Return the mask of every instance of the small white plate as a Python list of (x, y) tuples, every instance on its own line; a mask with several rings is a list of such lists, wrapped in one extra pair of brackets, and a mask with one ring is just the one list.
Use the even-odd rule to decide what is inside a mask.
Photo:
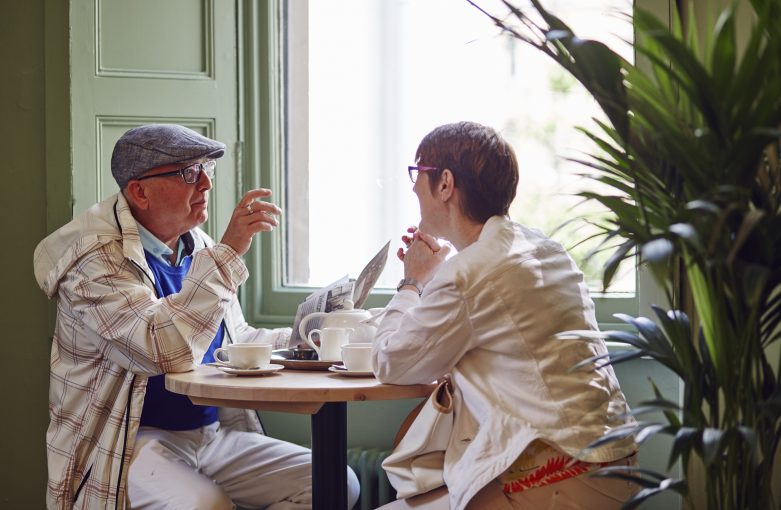
[(265, 375), (274, 373), (284, 369), (284, 366), (276, 364), (269, 364), (266, 368), (260, 369), (261, 368), (249, 369), (243, 369), (227, 366), (216, 366), (217, 369), (223, 372), (231, 375), (244, 376)]
[(369, 376), (373, 377), (374, 375), (372, 371), (352, 371), (348, 370), (342, 365), (334, 365), (328, 368), (329, 371), (345, 376), (360, 377), (365, 377)]

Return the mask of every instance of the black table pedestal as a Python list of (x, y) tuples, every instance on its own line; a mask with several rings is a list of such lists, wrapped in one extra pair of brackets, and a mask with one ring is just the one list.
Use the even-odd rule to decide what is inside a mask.
[(327, 402), (311, 417), (312, 454), (313, 510), (347, 510), (347, 415), (345, 402)]

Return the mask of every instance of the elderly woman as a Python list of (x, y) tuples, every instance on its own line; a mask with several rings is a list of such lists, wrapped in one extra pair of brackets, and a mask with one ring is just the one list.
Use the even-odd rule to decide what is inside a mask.
[[(511, 221), (507, 215), (518, 185), (518, 164), (511, 146), (492, 129), (469, 121), (437, 127), (422, 140), (409, 171), (420, 206), (421, 222), (402, 237), (407, 249), (398, 249), (405, 275), (379, 327), (373, 354), (374, 372), (385, 383), (410, 384), (429, 382), (450, 374), (454, 388), (454, 426), (445, 455), (443, 474), (445, 485), (422, 495), (388, 504), (387, 508), (591, 508), (603, 510), (617, 507), (634, 493), (631, 485), (624, 481), (589, 477), (588, 473), (604, 465), (633, 465), (636, 446), (631, 439), (588, 450), (591, 442), (624, 422), (628, 407), (611, 366), (581, 371), (568, 370), (579, 361), (607, 352), (603, 342), (565, 342), (551, 337), (566, 330), (597, 330), (594, 308), (582, 275), (563, 247), (537, 231)], [(440, 246), (437, 237), (448, 241), (459, 252), (448, 259), (449, 245)]]

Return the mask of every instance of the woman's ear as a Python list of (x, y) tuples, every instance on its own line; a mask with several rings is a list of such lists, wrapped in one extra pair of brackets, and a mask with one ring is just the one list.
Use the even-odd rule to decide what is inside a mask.
[(451, 198), (455, 192), (455, 180), (452, 171), (448, 169), (444, 169), (439, 180), (437, 187), (437, 191), (440, 198), (444, 203)]

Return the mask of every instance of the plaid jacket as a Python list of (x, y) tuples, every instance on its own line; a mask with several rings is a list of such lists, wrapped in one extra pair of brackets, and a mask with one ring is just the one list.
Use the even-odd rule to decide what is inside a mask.
[[(93, 207), (43, 240), (35, 250), (34, 265), (37, 283), (48, 296), (57, 298), (57, 319), (52, 344), (49, 401), (50, 424), (47, 433), (48, 485), (47, 508), (124, 508), (126, 504), (126, 480), (144, 399), (147, 377), (161, 373), (189, 371), (201, 360), (223, 319), (226, 324), (226, 342), (257, 340), (257, 330), (246, 325), (235, 292), (248, 276), (247, 268), (231, 247), (214, 243), (198, 228), (185, 236), (196, 252), (180, 293), (158, 300), (153, 287), (153, 275), (146, 263), (135, 220), (122, 194), (116, 194)], [(260, 422), (253, 411), (220, 409), (221, 425), (261, 432)]]

